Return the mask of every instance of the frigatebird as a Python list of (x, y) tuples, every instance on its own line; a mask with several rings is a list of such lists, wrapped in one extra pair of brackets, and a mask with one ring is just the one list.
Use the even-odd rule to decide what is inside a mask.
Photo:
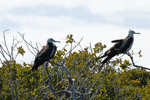
[(42, 48), (37, 54), (35, 58), (33, 66), (31, 70), (34, 71), (32, 70), (37, 70), (37, 68), (45, 62), (48, 61), (53, 58), (56, 52), (57, 48), (54, 43), (55, 42), (61, 42), (59, 41), (55, 41), (54, 39), (50, 38), (47, 40), (47, 45)]
[(122, 39), (114, 40), (110, 42), (115, 43), (113, 47), (112, 47), (104, 53), (105, 54), (97, 59), (99, 59), (105, 57), (107, 57), (101, 62), (102, 64), (103, 65), (109, 60), (113, 57), (119, 54), (124, 53), (124, 54), (127, 53), (128, 53), (128, 52), (131, 48), (133, 44), (134, 38), (133, 34), (139, 34), (141, 33), (137, 33), (131, 30), (129, 30), (128, 35), (126, 38)]

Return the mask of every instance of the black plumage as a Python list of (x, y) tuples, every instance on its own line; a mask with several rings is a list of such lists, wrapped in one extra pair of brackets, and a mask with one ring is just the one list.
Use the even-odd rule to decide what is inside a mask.
[(50, 38), (48, 41), (46, 46), (41, 49), (39, 53), (38, 52), (35, 58), (35, 60), (33, 66), (31, 70), (34, 71), (32, 70), (37, 70), (38, 67), (43, 64), (47, 61), (48, 61), (53, 58), (56, 52), (57, 48), (53, 43), (53, 42), (57, 42), (59, 41), (54, 41), (54, 40)]
[(112, 47), (104, 53), (105, 54), (97, 59), (99, 59), (105, 57), (107, 57), (101, 62), (103, 66), (103, 64), (104, 64), (113, 57), (117, 55), (122, 53), (126, 53), (131, 49), (133, 42), (134, 39), (133, 34), (141, 34), (139, 33), (135, 33), (135, 32), (130, 30), (128, 36), (127, 37), (123, 39), (115, 40), (114, 40), (110, 42), (115, 43), (113, 47)]

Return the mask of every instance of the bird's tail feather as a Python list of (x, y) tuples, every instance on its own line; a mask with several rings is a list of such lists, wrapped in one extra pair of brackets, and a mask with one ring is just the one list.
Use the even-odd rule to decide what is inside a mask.
[(104, 57), (108, 55), (104, 55), (102, 56), (97, 58), (98, 61), (99, 59)]
[(114, 56), (108, 56), (106, 59), (101, 62), (102, 64), (103, 65)]
[(33, 65), (32, 69), (30, 70), (34, 71), (32, 70), (37, 70), (38, 66), (37, 65)]

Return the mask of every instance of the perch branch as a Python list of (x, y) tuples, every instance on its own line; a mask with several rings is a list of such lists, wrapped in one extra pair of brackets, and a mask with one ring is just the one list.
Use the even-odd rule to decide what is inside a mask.
[(137, 65), (135, 65), (133, 58), (130, 54), (131, 53), (126, 53), (130, 58), (134, 67), (136, 67), (144, 69), (150, 70), (149, 68)]
[(57, 99), (57, 95), (55, 94), (55, 90), (53, 88), (52, 83), (51, 85), (52, 79), (49, 73), (47, 68), (48, 64), (48, 62), (45, 62), (45, 69), (48, 75), (49, 79), (49, 88), (50, 88), (52, 92), (56, 97)]

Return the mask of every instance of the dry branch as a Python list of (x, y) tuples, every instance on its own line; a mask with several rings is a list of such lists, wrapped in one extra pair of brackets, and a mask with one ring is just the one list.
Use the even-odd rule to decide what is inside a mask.
[[(25, 35), (18, 32), (21, 37), (25, 43), (29, 51), (35, 56), (36, 56), (36, 54), (35, 50), (37, 50), (37, 52), (39, 52), (37, 48), (35, 48), (32, 44), (32, 42), (30, 42), (30, 43), (25, 40), (24, 36)], [(34, 52), (33, 53), (31, 49), (30, 51), (30, 46), (32, 48)]]
[(126, 53), (130, 58), (134, 67), (142, 68), (143, 69), (150, 70), (149, 68), (137, 65), (135, 65), (133, 58), (130, 53)]

